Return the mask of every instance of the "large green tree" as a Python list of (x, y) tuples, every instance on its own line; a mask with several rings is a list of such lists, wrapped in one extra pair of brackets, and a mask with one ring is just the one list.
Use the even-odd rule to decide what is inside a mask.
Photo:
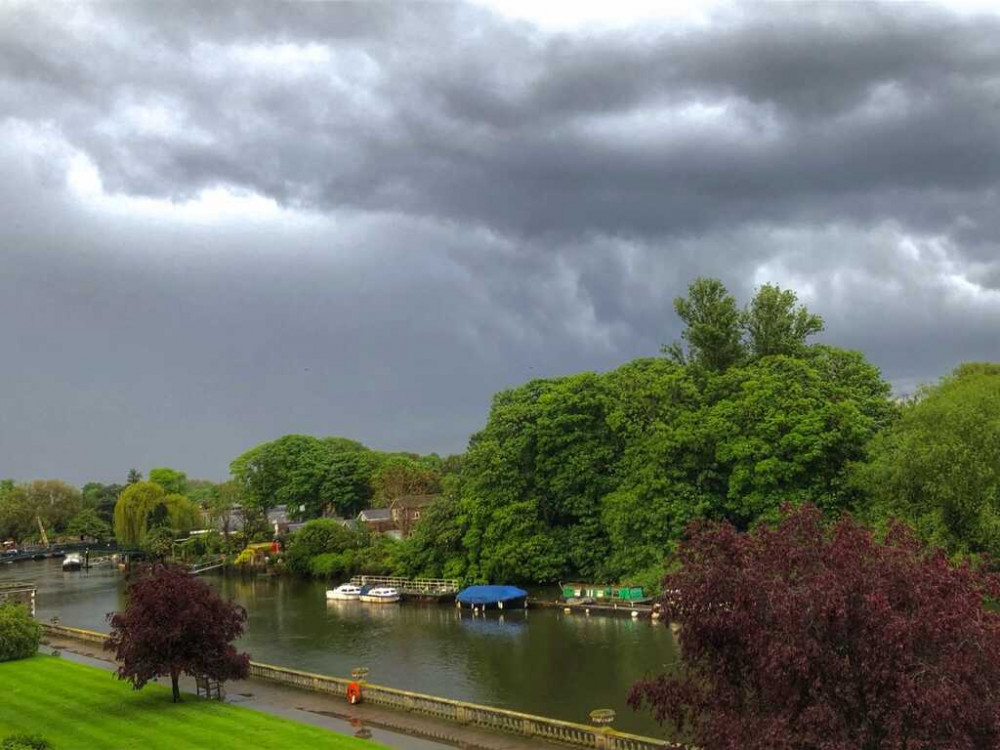
[(747, 347), (751, 356), (757, 358), (774, 355), (793, 355), (799, 353), (805, 348), (807, 338), (822, 331), (824, 327), (822, 318), (809, 312), (805, 307), (797, 304), (797, 294), (791, 290), (782, 290), (778, 285), (766, 284), (759, 288), (742, 316), (742, 323), (746, 336)]
[(866, 513), (877, 522), (894, 515), (908, 520), (924, 538), (957, 554), (989, 553), (993, 557), (1000, 556), (1000, 364), (966, 364), (934, 386), (923, 388), (913, 400), (903, 406), (898, 421), (873, 442), (871, 461), (858, 467), (857, 483), (873, 500)]
[(106, 541), (111, 535), (111, 529), (107, 522), (92, 508), (84, 508), (69, 521), (66, 530), (67, 534), (77, 537), (91, 537), (99, 543)]
[[(244, 503), (264, 512), (277, 505), (286, 504), (293, 516), (308, 518), (317, 517), (325, 511), (338, 506), (338, 497), (331, 496), (329, 489), (340, 487), (330, 476), (331, 465), (338, 454), (368, 450), (362, 444), (340, 437), (317, 438), (305, 435), (286, 435), (276, 440), (256, 446), (235, 459), (230, 464), (231, 473), (243, 491)], [(349, 471), (357, 467), (348, 461), (345, 465)], [(342, 504), (349, 507), (352, 502), (346, 501)]]
[(114, 523), (115, 536), (119, 543), (128, 547), (137, 547), (143, 544), (149, 531), (154, 528), (168, 528), (172, 533), (181, 534), (190, 531), (197, 524), (197, 510), (185, 496), (177, 494), (166, 494), (163, 488), (155, 482), (147, 481), (129, 485), (121, 494), (115, 508)]
[(721, 371), (740, 361), (746, 353), (742, 340), (742, 318), (735, 299), (718, 279), (700, 277), (689, 286), (687, 297), (677, 297), (674, 301), (675, 312), (685, 325), (682, 337), (687, 343), (687, 355), (678, 342), (666, 348), (666, 352), (679, 361), (688, 361), (711, 371)]

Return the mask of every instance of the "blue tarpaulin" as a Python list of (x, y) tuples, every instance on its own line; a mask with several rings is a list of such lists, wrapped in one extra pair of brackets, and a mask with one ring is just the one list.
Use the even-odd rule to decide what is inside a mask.
[(514, 586), (496, 585), (485, 585), (481, 586), (471, 586), (461, 591), (456, 598), (460, 603), (474, 605), (486, 605), (520, 599), (527, 597), (527, 592)]

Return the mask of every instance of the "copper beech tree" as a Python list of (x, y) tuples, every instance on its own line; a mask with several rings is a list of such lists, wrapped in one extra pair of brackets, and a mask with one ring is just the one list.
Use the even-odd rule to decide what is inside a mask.
[(779, 524), (743, 535), (728, 525), (694, 525), (678, 550), (680, 567), (665, 578), (665, 614), (679, 625), (680, 664), (677, 673), (655, 676), (635, 685), (628, 700), (634, 708), (649, 707), (661, 723), (671, 722), (693, 744), (716, 750), (985, 750), (1000, 747), (1000, 616), (989, 604), (1000, 592), (998, 576), (966, 564), (952, 565), (939, 550), (928, 550), (902, 525), (892, 525), (883, 541), (849, 518), (828, 526), (818, 509), (807, 505), (797, 510), (786, 508)]
[(221, 681), (246, 677), (250, 656), (238, 653), (231, 643), (243, 633), (248, 614), (243, 608), (223, 600), (204, 582), (192, 576), (182, 568), (156, 564), (142, 567), (136, 572), (127, 589), (125, 611), (108, 615), (112, 631), (104, 649), (113, 651), (120, 664), (117, 673), (119, 679), (130, 681), (135, 689), (141, 689), (147, 682), (160, 676), (170, 676), (174, 703), (180, 701), (179, 678), (182, 673)]

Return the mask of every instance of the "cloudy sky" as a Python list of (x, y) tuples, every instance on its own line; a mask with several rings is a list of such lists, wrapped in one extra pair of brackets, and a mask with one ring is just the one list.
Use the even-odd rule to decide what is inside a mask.
[(763, 281), (791, 287), (828, 322), (823, 341), (863, 350), (900, 392), (938, 377), (963, 360), (1000, 360), (1000, 18), (972, 5), (712, 5), (684, 14), (657, 15), (655, 3), (493, 4), (9, 3), (0, 4), (0, 477), (122, 480), (128, 468), (170, 465), (207, 478), (224, 478), (230, 459), (259, 442), (292, 432), (346, 435), (381, 449), (456, 452), (484, 422), (493, 392), (534, 377), (604, 369), (650, 354), (680, 334), (671, 301), (697, 275), (719, 275), (742, 301)]

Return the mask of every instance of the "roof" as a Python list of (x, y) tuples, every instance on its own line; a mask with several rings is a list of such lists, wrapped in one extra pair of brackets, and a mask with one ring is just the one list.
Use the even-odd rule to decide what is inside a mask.
[(490, 604), (522, 598), (527, 596), (527, 592), (522, 589), (513, 586), (497, 585), (486, 585), (484, 586), (471, 586), (461, 591), (456, 597), (459, 602), (479, 605)]
[(358, 515), (358, 520), (370, 522), (385, 521), (392, 521), (391, 510), (387, 508), (373, 508), (362, 510)]
[(432, 504), (440, 495), (434, 494), (426, 494), (424, 495), (407, 495), (398, 497), (392, 501), (391, 507), (412, 509), (417, 508), (423, 508)]

